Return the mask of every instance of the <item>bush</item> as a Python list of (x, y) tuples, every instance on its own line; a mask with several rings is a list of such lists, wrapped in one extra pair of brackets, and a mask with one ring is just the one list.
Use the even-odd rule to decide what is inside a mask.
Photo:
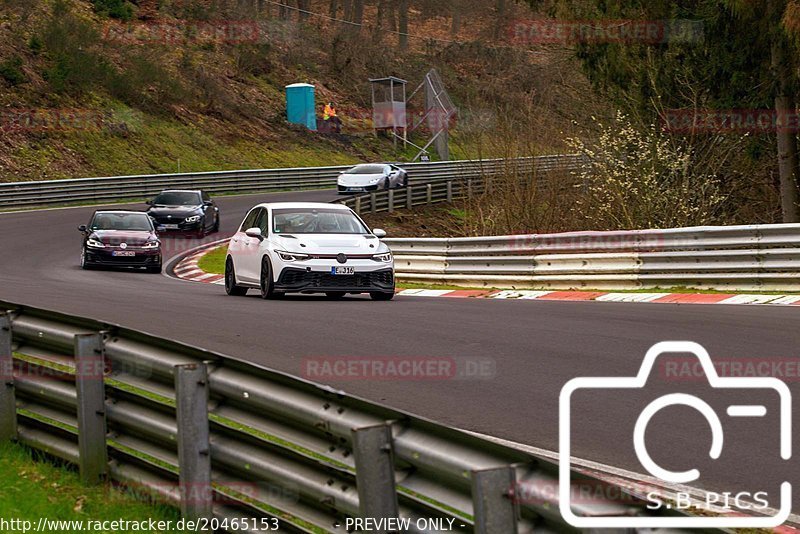
[(25, 81), (25, 76), (21, 69), (23, 63), (21, 58), (18, 56), (14, 56), (9, 59), (1, 63), (0, 64), (0, 76), (7, 82), (12, 85), (17, 85)]
[(721, 167), (719, 159), (725, 157), (711, 145), (701, 150), (681, 138), (674, 138), (663, 132), (654, 124), (644, 128), (635, 128), (624, 114), (618, 112), (611, 126), (598, 124), (600, 132), (598, 138), (588, 143), (576, 138), (567, 139), (572, 149), (587, 156), (590, 161), (579, 174), (585, 188), (585, 196), (578, 201), (574, 212), (589, 221), (594, 228), (607, 230), (681, 227), (725, 222), (722, 209), (725, 199), (719, 177), (713, 170)]
[(125, 21), (130, 20), (133, 16), (133, 5), (129, 2), (125, 0), (93, 0), (93, 3), (95, 12), (101, 15)]

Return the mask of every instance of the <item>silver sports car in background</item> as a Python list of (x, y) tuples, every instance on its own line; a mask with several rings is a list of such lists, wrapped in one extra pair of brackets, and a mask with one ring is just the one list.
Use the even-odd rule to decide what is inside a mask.
[(340, 194), (373, 191), (380, 189), (386, 190), (393, 188), (406, 187), (408, 184), (408, 176), (406, 171), (395, 165), (391, 164), (360, 164), (340, 174), (338, 178), (338, 190)]

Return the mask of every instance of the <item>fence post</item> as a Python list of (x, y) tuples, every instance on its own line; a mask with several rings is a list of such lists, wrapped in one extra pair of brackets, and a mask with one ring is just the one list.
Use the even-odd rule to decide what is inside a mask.
[[(398, 502), (395, 481), (394, 464), (391, 426), (387, 423), (352, 430), (357, 489), (359, 498), (359, 513), (362, 518), (398, 518)], [(383, 529), (375, 531), (384, 534), (389, 530)]]
[(208, 410), (209, 393), (206, 364), (184, 364), (175, 366), (176, 409), (179, 470), (179, 483), (182, 518), (194, 521), (204, 518), (212, 519), (212, 497), (210, 444)]
[(394, 211), (394, 190), (390, 189), (388, 192), (388, 212), (391, 213)]
[(469, 179), (467, 181), (467, 198), (471, 198), (472, 196), (472, 181), (473, 180)]
[(519, 515), (517, 498), (515, 494), (516, 478), (514, 469), (511, 465), (495, 468), (472, 472), (472, 490), (475, 533), (480, 534), (504, 533), (513, 534), (518, 533), (518, 519)]
[(361, 198), (360, 196), (356, 196), (355, 201), (355, 212), (359, 215), (361, 215)]
[(74, 335), (75, 382), (76, 386), (79, 457), (79, 468), (80, 476), (84, 484), (96, 484), (102, 481), (108, 469), (106, 438), (107, 433), (106, 422), (104, 372), (105, 368), (104, 341), (102, 333)]
[(0, 442), (16, 440), (17, 435), (17, 423), (13, 368), (11, 314), (3, 311), (0, 315)]
[(432, 201), (432, 184), (428, 183), (426, 187), (426, 203), (431, 205)]
[(446, 184), (446, 198), (448, 203), (452, 203), (453, 197), (453, 192), (452, 181), (448, 180)]
[(376, 214), (377, 210), (376, 203), (377, 205), (376, 198), (377, 196), (375, 192), (371, 192), (373, 193), (370, 193), (370, 211), (372, 215)]
[(413, 190), (411, 185), (410, 185), (406, 187), (406, 208), (410, 211), (413, 207)]

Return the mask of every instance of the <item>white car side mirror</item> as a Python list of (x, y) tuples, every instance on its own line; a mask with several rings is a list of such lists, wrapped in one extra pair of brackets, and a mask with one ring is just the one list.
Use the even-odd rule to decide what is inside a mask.
[(387, 233), (382, 229), (374, 229), (372, 234), (379, 238), (383, 238), (386, 237)]
[(264, 238), (261, 229), (257, 227), (253, 227), (253, 228), (248, 229), (244, 232), (248, 237), (255, 238), (261, 240), (265, 239)]

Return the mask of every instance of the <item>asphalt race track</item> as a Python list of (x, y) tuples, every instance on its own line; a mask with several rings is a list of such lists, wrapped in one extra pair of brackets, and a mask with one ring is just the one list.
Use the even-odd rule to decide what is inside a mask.
[[(332, 356), (394, 356), (469, 359), (492, 363), (495, 372), (464, 380), (356, 381), (330, 383), (348, 392), (454, 426), (550, 450), (558, 450), (558, 392), (569, 379), (579, 376), (633, 376), (648, 348), (660, 340), (690, 340), (702, 343), (715, 359), (741, 358), (797, 361), (800, 356), (800, 311), (798, 307), (487, 300), (399, 297), (392, 302), (373, 302), (364, 296), (335, 301), (305, 296), (265, 302), (254, 294), (246, 298), (227, 297), (222, 286), (186, 282), (139, 272), (83, 271), (78, 266), (80, 239), (77, 225), (87, 223), (93, 207), (0, 214), (0, 299), (81, 315), (120, 324), (241, 358), (300, 376), (304, 358)], [(779, 454), (775, 398), (764, 399), (753, 393), (738, 393), (734, 402), (767, 404), (769, 416), (758, 421), (727, 418), (724, 414), (725, 399), (704, 387), (702, 395), (717, 409), (726, 432), (723, 456), (717, 463), (707, 460), (710, 441), (707, 423), (697, 413), (680, 407), (663, 410), (650, 424), (647, 441), (652, 457), (669, 469), (701, 468), (703, 487), (714, 490), (755, 491), (787, 479), (795, 485), (792, 510), (800, 513), (800, 461), (781, 461)], [(632, 451), (629, 431), (647, 401), (627, 394), (607, 393), (589, 401), (579, 399), (573, 410), (573, 455), (637, 472), (644, 472)], [(329, 201), (337, 196), (329, 190), (216, 198), (222, 213), (222, 232), (208, 239), (217, 239), (231, 235), (250, 206), (266, 200)], [(653, 395), (702, 387), (700, 381), (653, 380)], [(192, 239), (164, 239), (167, 256), (173, 256), (197, 244)], [(800, 376), (786, 379), (794, 397), (794, 414), (799, 413)]]

